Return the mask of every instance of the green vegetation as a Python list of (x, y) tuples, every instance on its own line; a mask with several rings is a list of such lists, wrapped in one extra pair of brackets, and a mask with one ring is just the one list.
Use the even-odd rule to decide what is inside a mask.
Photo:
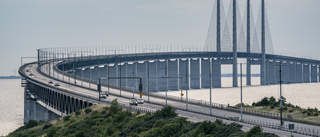
[[(179, 117), (174, 108), (169, 106), (161, 109), (153, 114), (148, 113), (146, 114), (134, 113), (130, 111), (121, 109), (115, 99), (110, 107), (100, 106), (97, 105), (75, 113), (53, 121), (39, 123), (32, 120), (27, 123), (22, 130), (18, 130), (10, 134), (9, 137), (13, 137), (17, 136), (21, 137), (28, 136), (45, 136), (49, 137), (64, 136), (74, 136), (78, 137), (93, 136), (130, 136), (134, 137), (143, 136), (163, 136), (161, 137), (178, 136), (205, 137), (210, 136), (233, 137), (254, 137), (263, 136), (273, 137), (277, 135), (262, 132), (262, 128), (258, 126), (253, 127), (250, 131), (244, 132), (241, 130), (242, 126), (236, 123), (227, 124), (222, 122), (222, 120), (217, 120), (213, 122), (209, 121), (194, 123), (187, 120), (187, 118)], [(85, 113), (81, 112), (85, 111)]]
[[(320, 111), (316, 108), (302, 108), (298, 106), (296, 106), (290, 103), (286, 103), (286, 99), (287, 98), (283, 97), (283, 113), (286, 115), (290, 115), (295, 119), (299, 120), (303, 120), (312, 122), (316, 122), (320, 123)], [(280, 102), (279, 100), (277, 101), (273, 96), (269, 98), (267, 97), (265, 97), (259, 101), (255, 103), (254, 101), (252, 104), (252, 106), (244, 105), (245, 108), (249, 108), (252, 109), (257, 110), (274, 113), (280, 113), (280, 109), (279, 104), (280, 106)], [(239, 104), (236, 106), (240, 106), (240, 104)]]

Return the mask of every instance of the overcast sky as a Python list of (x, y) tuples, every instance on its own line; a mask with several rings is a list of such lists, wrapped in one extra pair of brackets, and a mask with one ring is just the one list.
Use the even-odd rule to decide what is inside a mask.
[[(144, 45), (148, 44), (159, 45), (204, 45), (214, 2), (214, 0), (0, 0), (0, 60), (1, 66), (0, 71), (0, 75), (14, 75), (20, 65), (20, 56), (36, 56), (36, 49), (41, 48), (50, 47), (88, 45), (98, 46), (107, 45)], [(291, 53), (309, 56), (318, 56), (320, 48), (320, 0), (266, 0), (268, 14), (272, 38), (275, 51)], [(257, 17), (259, 0), (252, 0), (254, 13)], [(243, 15), (246, 0), (239, 0), (241, 15)], [(230, 0), (224, 0), (228, 4)], [(229, 7), (226, 3), (224, 7)]]

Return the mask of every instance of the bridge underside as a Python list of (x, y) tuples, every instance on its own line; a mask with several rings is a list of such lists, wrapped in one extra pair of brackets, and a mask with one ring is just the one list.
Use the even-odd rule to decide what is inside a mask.
[[(212, 68), (211, 77), (212, 87), (218, 88), (221, 87), (221, 65), (234, 65), (239, 68), (239, 64), (234, 64), (231, 52), (191, 52), (189, 53), (174, 53), (152, 54), (131, 55), (95, 56), (78, 58), (73, 62), (63, 62), (58, 65), (58, 69), (59, 73), (68, 72), (70, 76), (76, 75), (77, 79), (97, 81), (99, 77), (128, 77), (142, 77), (143, 90), (156, 91), (163, 91), (167, 89), (166, 80), (168, 78), (168, 90), (191, 89), (210, 88), (210, 63)], [(261, 83), (262, 85), (273, 84), (279, 84), (280, 78), (280, 62), (282, 70), (281, 76), (284, 84), (318, 82), (319, 78), (318, 74), (320, 61), (300, 58), (289, 57), (285, 56), (272, 55), (266, 54), (265, 67), (265, 83)], [(247, 69), (247, 85), (251, 85), (251, 66), (256, 65), (262, 66), (261, 54), (253, 53), (238, 53), (238, 58), (246, 59)], [(109, 84), (116, 87), (120, 86), (129, 88), (138, 89), (138, 84), (137, 80), (123, 79), (121, 80), (110, 80)], [(166, 76), (166, 69), (168, 72), (168, 76)], [(164, 64), (168, 61), (168, 66)], [(239, 77), (233, 77), (233, 79), (237, 79)], [(74, 69), (76, 71), (69, 71)], [(102, 82), (107, 82), (107, 80)]]

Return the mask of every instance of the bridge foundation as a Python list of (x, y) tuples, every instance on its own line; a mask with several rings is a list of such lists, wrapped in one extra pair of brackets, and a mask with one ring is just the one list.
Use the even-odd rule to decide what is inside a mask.
[(287, 84), (289, 80), (289, 63), (287, 61), (283, 61), (282, 64), (282, 78), (283, 84)]
[(149, 60), (149, 69), (148, 67), (149, 71), (149, 83), (148, 87), (149, 85), (149, 90), (151, 91), (155, 91), (159, 90), (156, 88), (158, 87), (157, 84), (157, 61), (155, 60), (156, 61), (152, 61), (150, 62)]

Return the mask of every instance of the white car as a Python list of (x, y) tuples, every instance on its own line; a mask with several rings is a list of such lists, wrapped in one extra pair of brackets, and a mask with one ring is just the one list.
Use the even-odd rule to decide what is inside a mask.
[(138, 104), (144, 104), (144, 100), (142, 98), (138, 98), (140, 99), (137, 99)]

